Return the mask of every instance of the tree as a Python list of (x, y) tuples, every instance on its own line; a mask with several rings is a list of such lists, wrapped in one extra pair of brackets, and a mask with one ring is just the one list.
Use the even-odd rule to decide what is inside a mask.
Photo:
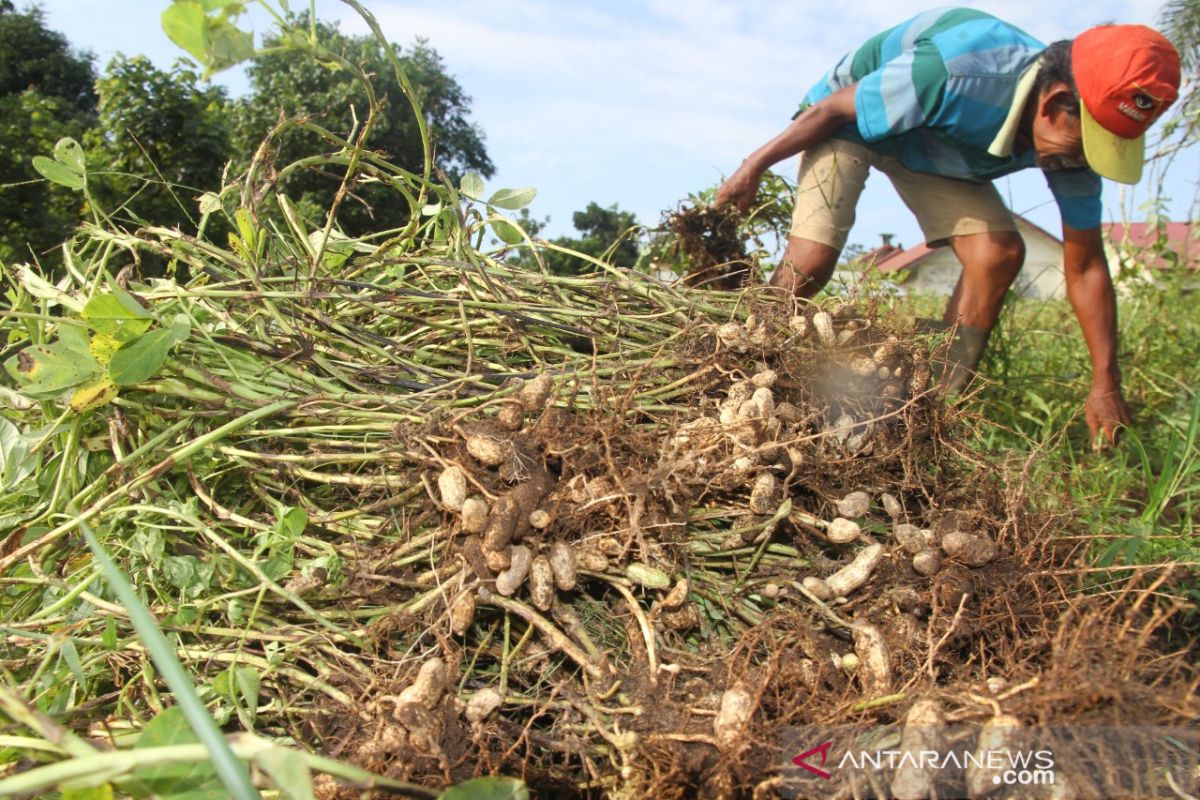
[(69, 236), (79, 217), (81, 199), (77, 194), (44, 181), (31, 165), (33, 156), (49, 154), (57, 140), (67, 135), (79, 139), (95, 118), (96, 96), (92, 87), (94, 76), (91, 54), (74, 52), (62, 35), (46, 28), (40, 9), (17, 13), (10, 2), (0, 2), (0, 217), (5, 223), (0, 229), (0, 261), (29, 259), (31, 249), (36, 254), (45, 253)]
[(112, 61), (98, 82), (98, 125), (86, 138), (89, 164), (93, 165), (91, 188), (100, 205), (121, 219), (169, 227), (194, 228), (199, 193), (219, 188), (222, 169), (231, 156), (231, 136), (225, 113), (227, 98), (221, 86), (200, 87), (198, 74), (179, 63), (169, 73), (158, 69), (144, 56), (129, 58), (120, 55)]
[(48, 29), (45, 25), (42, 11), (36, 7), (23, 13), (14, 12), (11, 3), (4, 3), (0, 8), (0, 95), (8, 97), (32, 89), (45, 98), (60, 98), (70, 107), (86, 113), (95, 109), (96, 101), (93, 84), (95, 78), (91, 54), (73, 52), (65, 38), (59, 33)]
[(1183, 90), (1169, 117), (1164, 124), (1156, 158), (1167, 157), (1165, 169), (1169, 169), (1171, 158), (1180, 150), (1196, 143), (1200, 136), (1200, 0), (1168, 0), (1160, 13), (1159, 23), (1164, 33), (1171, 41), (1179, 52), (1183, 74)]
[[(640, 226), (634, 213), (620, 210), (616, 204), (605, 208), (594, 202), (590, 202), (585, 210), (573, 213), (574, 228), (581, 233), (581, 237), (560, 237), (552, 240), (554, 244), (624, 267), (634, 266), (639, 254), (638, 241), (633, 231)], [(546, 251), (545, 256), (547, 267), (550, 271), (561, 274), (576, 274), (594, 271), (594, 266), (584, 260), (553, 251)]]
[[(317, 124), (343, 137), (367, 118), (368, 98), (362, 86), (341, 70), (333, 69), (294, 47), (269, 51), (282, 42), (268, 37), (264, 50), (249, 66), (253, 95), (236, 104), (235, 150), (247, 159), (281, 117), (314, 116)], [(470, 99), (447, 71), (438, 53), (423, 40), (418, 40), (408, 52), (392, 44), (418, 96), (434, 141), (436, 165), (455, 182), (470, 169), (488, 178), (495, 170), (484, 146), (482, 132), (469, 119)], [(347, 36), (329, 24), (318, 22), (316, 28), (321, 45), (363, 68), (372, 76), (377, 96), (383, 100), (383, 110), (366, 145), (385, 154), (394, 164), (416, 173), (423, 171), (423, 148), (415, 118), (381, 44), (370, 36)], [(351, 236), (399, 227), (407, 221), (410, 211), (393, 190), (381, 185), (361, 184), (353, 187), (351, 197), (339, 210), (339, 224)], [(281, 184), (291, 199), (312, 216), (322, 215), (330, 207), (343, 175), (308, 169), (287, 175)], [(274, 144), (277, 165), (285, 165), (305, 156), (337, 149), (310, 132), (295, 129)]]

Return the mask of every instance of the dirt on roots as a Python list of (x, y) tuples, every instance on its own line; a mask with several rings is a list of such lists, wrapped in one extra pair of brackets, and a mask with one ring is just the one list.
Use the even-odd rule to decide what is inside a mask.
[(682, 279), (685, 286), (703, 286), (708, 288), (737, 289), (748, 285), (753, 276), (753, 267), (745, 248), (745, 240), (739, 228), (740, 214), (733, 206), (687, 206), (664, 215), (663, 228), (673, 236), (670, 262), (687, 264), (687, 271)]
[[(985, 462), (963, 448), (952, 411), (929, 387), (928, 355), (848, 308), (830, 314), (811, 307), (794, 317), (765, 306), (744, 325), (698, 328), (678, 359), (690, 362), (677, 393), (664, 390), (661, 405), (633, 407), (629, 393), (607, 393), (601, 378), (553, 378), (554, 405), (535, 381), (492, 405), (397, 432), (397, 445), (422, 460), (428, 511), (396, 520), (409, 534), (390, 552), (365, 552), (344, 595), (347, 608), (366, 601), (413, 602), (373, 630), (373, 650), (346, 654), (345, 672), (324, 677), (355, 699), (348, 707), (327, 700), (304, 724), (302, 735), (329, 754), (394, 777), (438, 788), (485, 773), (521, 776), (536, 796), (774, 797), (779, 794), (785, 728), (821, 724), (901, 725), (916, 699), (935, 699), (949, 720), (983, 723), (1003, 712), (1029, 724), (1177, 724), (1195, 718), (1197, 675), (1188, 651), (1171, 649), (1162, 635), (1175, 609), (1154, 601), (1155, 584), (1132, 572), (1099, 591), (1081, 592), (1090, 573), (1080, 568), (1087, 539), (1062, 536), (1067, 519), (1028, 512), (1021, 468)], [(452, 466), (462, 472), (468, 495), (489, 506), (483, 525), (446, 504), (440, 480)], [(322, 778), (319, 797), (358, 797), (359, 793)], [(861, 585), (837, 577), (874, 554)], [(571, 402), (581, 392), (603, 400), (585, 412)]]

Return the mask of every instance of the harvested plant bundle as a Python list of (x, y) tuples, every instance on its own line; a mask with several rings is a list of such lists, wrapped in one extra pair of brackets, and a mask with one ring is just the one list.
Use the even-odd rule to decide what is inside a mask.
[[(66, 274), (50, 277), (29, 266), (14, 269), (2, 329), (10, 384), (0, 431), (4, 460), (0, 556), (4, 657), (14, 693), (74, 730), (111, 744), (168, 701), (139, 637), (76, 531), (87, 522), (153, 610), (218, 722), (277, 737), (395, 778), (440, 787), (479, 773), (518, 772), (544, 791), (610, 794), (748, 793), (778, 770), (778, 727), (866, 712), (900, 715), (917, 690), (939, 689), (963, 706), (979, 663), (971, 636), (995, 649), (985, 669), (1060, 668), (1076, 650), (1058, 649), (1055, 661), (1022, 641), (1032, 622), (1003, 606), (1011, 594), (1039, 595), (1020, 559), (1057, 563), (1004, 505), (998, 488), (943, 442), (953, 423), (929, 388), (928, 353), (852, 306), (797, 305), (762, 290), (736, 294), (675, 286), (599, 261), (592, 275), (563, 277), (532, 268), (546, 244), (528, 240), (501, 211), (518, 207), (506, 189), (485, 201), (477, 178), (437, 185), (326, 131), (318, 137), (339, 152), (276, 170), (342, 169), (348, 181), (385, 181), (414, 211), (408, 228), (351, 241), (337, 232), (335, 207), (324, 219), (302, 219), (262, 162), (204, 203), (235, 232), (224, 241), (151, 226), (132, 232), (89, 225), (67, 249)], [(167, 260), (177, 278), (140, 276), (145, 257)], [(488, 252), (477, 245), (490, 230), (508, 243)], [(322, 779), (319, 797), (357, 794)], [(1148, 667), (1156, 679), (1176, 664), (1165, 658)]]

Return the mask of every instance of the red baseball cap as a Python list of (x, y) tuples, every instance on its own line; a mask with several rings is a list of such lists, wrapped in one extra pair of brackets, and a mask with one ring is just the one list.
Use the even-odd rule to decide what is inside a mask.
[(1103, 176), (1122, 183), (1135, 184), (1140, 180), (1145, 158), (1144, 134), (1154, 121), (1177, 99), (1181, 76), (1179, 53), (1164, 36), (1151, 28), (1139, 25), (1104, 25), (1089, 29), (1074, 39), (1071, 52), (1073, 73), (1082, 103), (1081, 116), (1084, 154), (1090, 167)]

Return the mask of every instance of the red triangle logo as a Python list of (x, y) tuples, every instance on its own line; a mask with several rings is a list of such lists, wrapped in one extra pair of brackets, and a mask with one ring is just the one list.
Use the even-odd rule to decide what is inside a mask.
[(826, 742), (816, 747), (796, 756), (791, 759), (792, 763), (801, 768), (825, 780), (831, 780), (832, 774), (806, 762), (808, 758), (817, 754), (820, 754), (820, 766), (824, 768), (832, 742), (827, 740)]

